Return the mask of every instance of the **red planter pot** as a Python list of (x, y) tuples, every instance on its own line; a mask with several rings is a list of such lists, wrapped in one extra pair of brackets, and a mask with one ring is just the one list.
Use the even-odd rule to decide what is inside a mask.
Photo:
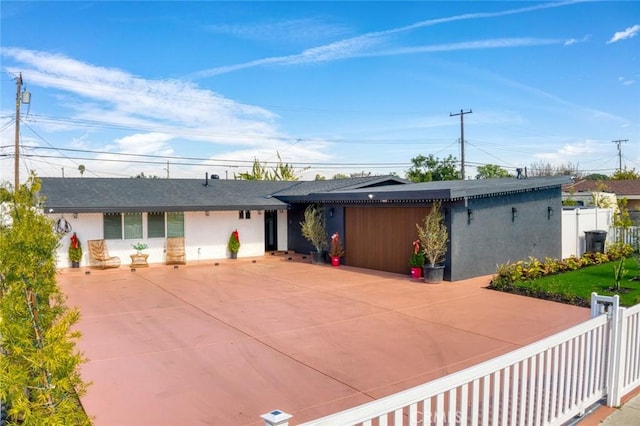
[(340, 266), (340, 257), (331, 257), (331, 262), (332, 266)]
[(422, 267), (412, 267), (411, 270), (411, 278), (414, 279), (420, 279), (422, 275)]

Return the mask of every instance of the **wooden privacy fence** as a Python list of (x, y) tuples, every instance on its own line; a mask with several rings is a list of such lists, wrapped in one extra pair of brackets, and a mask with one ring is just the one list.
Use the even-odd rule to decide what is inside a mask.
[[(557, 425), (584, 414), (589, 407), (606, 397), (606, 405), (618, 406), (622, 396), (640, 385), (640, 304), (628, 309), (619, 307), (619, 296), (607, 297), (593, 293), (591, 303), (591, 319), (569, 329), (504, 355), (419, 386), (325, 417), (304, 423), (303, 426), (336, 425), (472, 425)], [(292, 416), (282, 411), (276, 410), (261, 416), (267, 426), (287, 426)]]

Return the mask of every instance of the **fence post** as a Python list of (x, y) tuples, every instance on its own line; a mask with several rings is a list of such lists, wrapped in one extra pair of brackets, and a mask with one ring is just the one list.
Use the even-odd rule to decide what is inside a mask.
[(288, 422), (293, 416), (282, 411), (278, 410), (275, 410), (268, 413), (264, 414), (260, 416), (264, 421), (264, 426), (288, 426)]
[(619, 406), (621, 399), (623, 369), (626, 356), (626, 348), (623, 347), (626, 340), (626, 329), (623, 312), (625, 308), (619, 308), (619, 295), (609, 296), (600, 296), (594, 292), (591, 296), (591, 318), (606, 313), (608, 317), (609, 327), (610, 332), (609, 337), (608, 364), (606, 373), (607, 383), (607, 396), (606, 405), (613, 407)]
[(621, 316), (621, 310), (619, 306), (619, 295), (611, 296), (613, 303), (608, 312), (611, 333), (610, 338), (609, 365), (608, 372), (607, 395), (607, 406), (615, 407), (620, 405), (621, 392), (620, 383), (621, 372), (620, 374), (621, 364), (620, 359), (622, 338), (621, 340)]

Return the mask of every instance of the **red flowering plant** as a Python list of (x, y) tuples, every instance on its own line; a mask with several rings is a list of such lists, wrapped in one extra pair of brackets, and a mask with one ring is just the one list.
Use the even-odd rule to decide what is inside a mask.
[(340, 241), (339, 233), (337, 232), (332, 235), (331, 239), (330, 254), (331, 257), (342, 257), (344, 254), (344, 250), (342, 245)]
[(70, 243), (68, 251), (68, 255), (71, 262), (80, 262), (82, 258), (83, 253), (80, 241), (77, 236), (75, 232), (70, 238)]
[(413, 252), (410, 258), (409, 263), (410, 268), (421, 268), (424, 264), (424, 256), (420, 248), (420, 240), (416, 240), (412, 242), (413, 248)]
[(239, 250), (241, 243), (240, 245), (239, 234), (236, 228), (231, 234), (229, 238), (228, 244), (228, 248), (231, 253), (237, 253)]

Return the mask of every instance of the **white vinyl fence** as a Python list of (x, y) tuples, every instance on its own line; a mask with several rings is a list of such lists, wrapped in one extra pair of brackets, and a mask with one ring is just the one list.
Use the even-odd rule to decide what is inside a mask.
[[(618, 406), (622, 396), (640, 385), (640, 304), (628, 309), (620, 308), (618, 296), (611, 297), (599, 296), (594, 293), (592, 297), (592, 319), (555, 335), (483, 363), (399, 393), (303, 424), (303, 426), (338, 425), (478, 425), (559, 425), (585, 413), (588, 408), (606, 397), (607, 405)], [(287, 426), (292, 416), (277, 409), (262, 416), (266, 426)]]
[(614, 209), (609, 209), (593, 207), (578, 207), (574, 208), (563, 208), (562, 213), (562, 259), (572, 256), (580, 257), (586, 250), (585, 231), (603, 230), (608, 232), (607, 237), (607, 242), (613, 242), (613, 236), (610, 231), (613, 225)]

